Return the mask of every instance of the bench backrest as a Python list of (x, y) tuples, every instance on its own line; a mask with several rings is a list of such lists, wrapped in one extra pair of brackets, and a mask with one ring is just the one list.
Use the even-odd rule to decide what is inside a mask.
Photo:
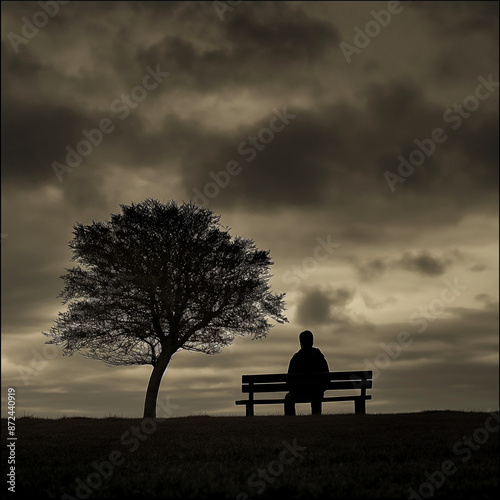
[(295, 380), (303, 382), (309, 380), (315, 383), (323, 382), (327, 390), (358, 389), (367, 389), (372, 388), (372, 371), (348, 371), (346, 372), (333, 372), (317, 374), (272, 374), (242, 375), (242, 393), (248, 393), (271, 392), (288, 392), (290, 387), (287, 383)]

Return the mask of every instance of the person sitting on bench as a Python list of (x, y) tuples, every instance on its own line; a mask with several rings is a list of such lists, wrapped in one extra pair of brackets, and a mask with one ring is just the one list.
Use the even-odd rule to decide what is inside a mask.
[(288, 373), (305, 374), (305, 376), (302, 380), (290, 381), (288, 384), (290, 391), (285, 397), (285, 415), (295, 416), (295, 402), (306, 400), (311, 402), (311, 413), (320, 415), (322, 408), (322, 400), (326, 386), (319, 380), (315, 380), (306, 374), (308, 374), (326, 372), (330, 371), (327, 361), (320, 349), (313, 347), (313, 335), (311, 331), (307, 330), (300, 333), (299, 338), (301, 349), (293, 355), (289, 364)]

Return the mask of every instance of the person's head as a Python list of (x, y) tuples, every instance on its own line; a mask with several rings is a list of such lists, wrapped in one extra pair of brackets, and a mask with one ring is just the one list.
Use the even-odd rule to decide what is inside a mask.
[(311, 348), (313, 345), (313, 335), (311, 331), (307, 330), (302, 332), (299, 335), (299, 340), (301, 348)]

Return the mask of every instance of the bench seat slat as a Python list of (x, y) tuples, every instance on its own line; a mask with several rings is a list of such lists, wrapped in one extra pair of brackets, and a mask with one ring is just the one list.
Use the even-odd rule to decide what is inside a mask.
[[(247, 393), (252, 392), (256, 393), (269, 392), (288, 392), (289, 389), (286, 383), (270, 383), (259, 385), (261, 384), (248, 385), (246, 384), (242, 385), (242, 392)], [(326, 390), (336, 390), (351, 389), (372, 388), (372, 380), (363, 380), (361, 381), (339, 381), (329, 382), (326, 387)]]
[[(372, 371), (364, 371), (331, 372), (323, 374), (330, 380), (347, 381), (365, 379), (372, 379)], [(260, 383), (281, 382), (285, 382), (290, 376), (290, 374), (282, 374), (266, 374), (246, 375), (242, 375), (242, 383)], [(303, 376), (303, 374), (291, 374), (298, 376)]]
[[(327, 397), (322, 399), (322, 402), (341, 401), (353, 401), (362, 397), (360, 396), (338, 396), (334, 397)], [(286, 399), (282, 398), (283, 399), (259, 399), (253, 400), (252, 404), (277, 404), (284, 403)], [(249, 400), (240, 400), (235, 402), (236, 405), (244, 405), (249, 404)], [(367, 395), (361, 399), (369, 400), (372, 399), (372, 395)], [(296, 401), (297, 404), (302, 402), (309, 403), (309, 401)]]

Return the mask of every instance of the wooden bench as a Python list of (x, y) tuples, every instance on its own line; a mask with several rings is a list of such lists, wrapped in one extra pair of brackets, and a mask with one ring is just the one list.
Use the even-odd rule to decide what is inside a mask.
[[(322, 380), (326, 389), (322, 402), (345, 401), (354, 401), (355, 413), (360, 414), (366, 414), (366, 400), (371, 400), (372, 396), (366, 394), (366, 390), (372, 388), (372, 371), (347, 371), (345, 372), (333, 372), (318, 374), (272, 374), (242, 375), (242, 393), (248, 393), (248, 399), (235, 401), (235, 405), (246, 405), (246, 416), (254, 416), (254, 405), (265, 404), (285, 404), (285, 398), (274, 399), (255, 399), (254, 394), (261, 393), (290, 392), (288, 383), (295, 380), (303, 381), (307, 377), (313, 376), (315, 381)], [(326, 396), (326, 392), (340, 390), (352, 390), (360, 390), (360, 393), (338, 396)], [(310, 399), (295, 400), (296, 403), (310, 402)]]

